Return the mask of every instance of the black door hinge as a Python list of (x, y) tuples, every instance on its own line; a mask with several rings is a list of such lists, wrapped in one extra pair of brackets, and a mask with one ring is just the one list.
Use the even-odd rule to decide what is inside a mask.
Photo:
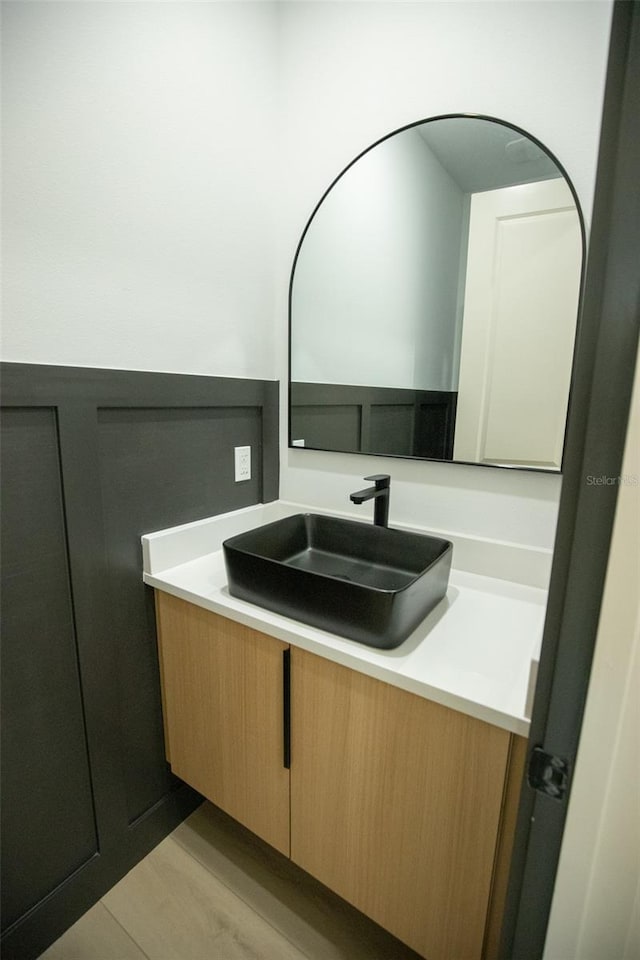
[(568, 787), (569, 769), (568, 763), (560, 757), (547, 753), (540, 747), (535, 747), (532, 752), (528, 769), (528, 783), (534, 789), (546, 795), (559, 800), (565, 799)]

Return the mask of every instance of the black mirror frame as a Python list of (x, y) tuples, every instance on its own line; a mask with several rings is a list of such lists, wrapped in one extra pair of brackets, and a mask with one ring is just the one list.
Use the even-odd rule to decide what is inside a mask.
[[(574, 392), (576, 351), (580, 330), (580, 317), (584, 293), (586, 252), (586, 232), (582, 208), (575, 187), (564, 166), (548, 148), (536, 137), (522, 128), (507, 121), (489, 115), (468, 113), (452, 113), (429, 117), (401, 126), (375, 141), (363, 150), (340, 171), (327, 188), (314, 208), (303, 230), (294, 255), (290, 274), (288, 296), (288, 361), (287, 406), (287, 445), (289, 449), (303, 449), (351, 455), (372, 456), (415, 461), (451, 463), (493, 469), (562, 475), (566, 446), (566, 426)], [(292, 311), (293, 285), (296, 267), (302, 245), (309, 229), (325, 199), (340, 179), (364, 156), (376, 147), (400, 133), (434, 121), (465, 118), (486, 121), (503, 126), (527, 138), (552, 160), (562, 175), (572, 194), (579, 220), (582, 247), (578, 304), (567, 412), (563, 444), (562, 464), (559, 471), (539, 467), (512, 466), (439, 458), (429, 458), (406, 455), (353, 451), (339, 451), (307, 446), (301, 447), (293, 444), (291, 416), (292, 366)]]

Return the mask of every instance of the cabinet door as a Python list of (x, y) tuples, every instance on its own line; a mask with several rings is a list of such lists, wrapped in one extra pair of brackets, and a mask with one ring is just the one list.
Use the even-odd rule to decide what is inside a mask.
[(297, 649), (292, 651), (291, 856), (296, 863), (430, 960), (478, 960), (481, 956), (510, 740), (509, 733)]
[(289, 855), (289, 770), (283, 766), (283, 654), (288, 645), (165, 593), (156, 593), (167, 756), (174, 772), (198, 791), (285, 855)]

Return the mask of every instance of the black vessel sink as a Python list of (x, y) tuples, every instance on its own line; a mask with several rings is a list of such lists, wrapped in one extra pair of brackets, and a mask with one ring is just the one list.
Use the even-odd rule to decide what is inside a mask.
[(398, 647), (447, 593), (453, 546), (446, 540), (323, 515), (297, 514), (230, 538), (223, 543), (223, 548), (230, 594), (284, 615), (373, 647), (389, 649)]

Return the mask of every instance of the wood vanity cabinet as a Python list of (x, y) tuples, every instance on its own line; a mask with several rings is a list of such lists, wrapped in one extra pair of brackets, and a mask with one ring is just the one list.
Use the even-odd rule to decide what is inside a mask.
[(429, 960), (481, 960), (511, 742), (511, 733), (308, 653), (297, 649), (292, 659), (291, 828), (291, 859)]
[(283, 701), (282, 654), (286, 644), (160, 592), (157, 603), (168, 757), (174, 772), (293, 861), (429, 960), (491, 960), (496, 955), (519, 786), (526, 741), (503, 730), (297, 648), (291, 648), (291, 770), (283, 767)]
[(162, 592), (155, 592), (167, 759), (174, 773), (283, 854), (289, 856), (289, 770), (283, 765), (283, 651), (288, 650), (287, 644)]

